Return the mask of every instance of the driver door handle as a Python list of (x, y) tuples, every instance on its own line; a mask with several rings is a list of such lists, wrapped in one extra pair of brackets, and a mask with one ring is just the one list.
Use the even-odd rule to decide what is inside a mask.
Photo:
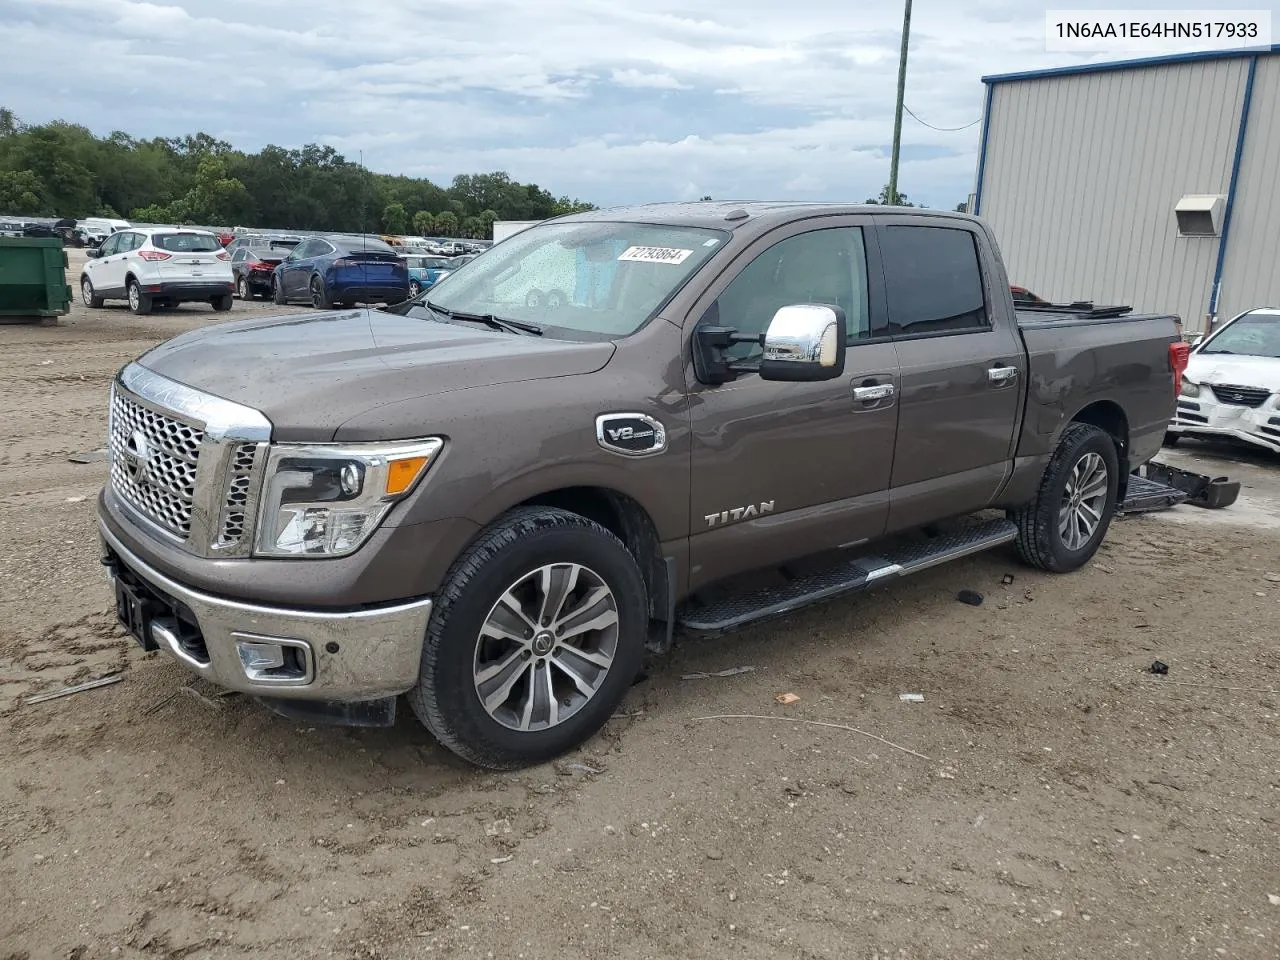
[(853, 396), (855, 400), (864, 401), (871, 401), (885, 399), (894, 395), (895, 389), (893, 384), (887, 383), (853, 388)]
[(997, 366), (987, 369), (988, 378), (991, 383), (1000, 383), (1011, 380), (1017, 377), (1019, 372), (1017, 367), (1011, 366)]

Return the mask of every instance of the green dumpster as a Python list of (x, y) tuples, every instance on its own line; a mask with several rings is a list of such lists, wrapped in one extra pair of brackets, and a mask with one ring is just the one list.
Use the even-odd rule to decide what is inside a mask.
[(66, 280), (67, 257), (60, 238), (0, 237), (0, 319), (15, 317), (48, 318), (68, 314), (71, 292)]

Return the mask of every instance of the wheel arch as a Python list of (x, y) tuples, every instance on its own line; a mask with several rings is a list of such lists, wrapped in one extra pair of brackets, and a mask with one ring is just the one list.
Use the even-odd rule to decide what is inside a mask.
[(1118, 501), (1122, 502), (1126, 494), (1129, 471), (1129, 445), (1130, 431), (1128, 419), (1122, 407), (1114, 401), (1105, 399), (1092, 402), (1077, 412), (1068, 423), (1083, 423), (1097, 427), (1109, 435), (1114, 442), (1119, 463), (1118, 492)]

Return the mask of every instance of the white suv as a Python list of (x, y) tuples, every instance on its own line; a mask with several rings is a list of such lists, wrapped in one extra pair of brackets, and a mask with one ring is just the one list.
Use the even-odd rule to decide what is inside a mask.
[(112, 234), (99, 248), (86, 251), (87, 258), (79, 281), (85, 306), (101, 307), (106, 299), (126, 299), (134, 314), (147, 314), (158, 304), (169, 305), (193, 301), (210, 302), (216, 311), (230, 310), (233, 303), (234, 280), (229, 256), (222, 248), (216, 236), (210, 232), (175, 228), (131, 228)]

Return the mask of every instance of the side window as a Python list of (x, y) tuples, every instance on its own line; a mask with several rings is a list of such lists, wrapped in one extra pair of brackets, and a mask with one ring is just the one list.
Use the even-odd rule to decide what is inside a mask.
[(889, 226), (880, 230), (880, 241), (886, 279), (891, 333), (901, 337), (981, 331), (990, 327), (983, 289), (982, 278), (974, 235), (968, 230), (926, 226)]
[(326, 241), (322, 240), (312, 240), (314, 247), (308, 255), (314, 257), (323, 257), (335, 252), (335, 247)]
[(232, 254), (232, 263), (238, 263), (243, 262), (246, 258), (247, 251), (243, 248), (239, 248)]
[(114, 234), (106, 239), (101, 246), (101, 257), (105, 257), (113, 255), (119, 251), (122, 238), (120, 234)]
[(300, 244), (295, 250), (296, 255), (300, 259), (308, 258), (314, 255), (316, 241), (312, 240), (307, 240)]
[[(818, 303), (839, 306), (845, 313), (849, 343), (872, 336), (868, 303), (867, 263), (862, 229), (858, 227), (838, 227), (810, 231), (780, 241), (756, 256), (728, 285), (704, 315), (703, 322), (737, 328), (740, 333), (762, 334), (778, 309), (787, 305)], [(729, 352), (743, 358), (760, 348), (750, 344), (739, 344)]]

